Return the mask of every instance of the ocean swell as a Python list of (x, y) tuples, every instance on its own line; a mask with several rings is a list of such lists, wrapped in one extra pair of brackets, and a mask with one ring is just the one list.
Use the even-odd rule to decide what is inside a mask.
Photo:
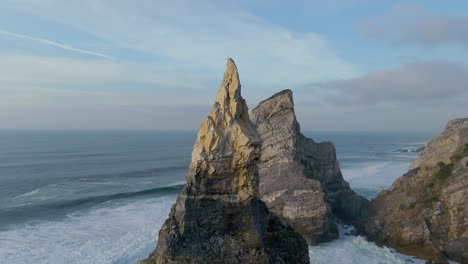
[[(172, 185), (133, 192), (124, 192), (112, 194), (106, 194), (67, 200), (49, 200), (37, 203), (27, 203), (20, 205), (0, 210), (0, 215), (2, 218), (2, 223), (3, 225), (1, 229), (5, 229), (12, 225), (18, 224), (25, 220), (24, 215), (28, 215), (28, 217), (36, 220), (43, 219), (48, 219), (48, 220), (60, 218), (69, 213), (82, 209), (91, 207), (98, 204), (116, 200), (137, 198), (152, 197), (157, 197), (172, 194), (177, 194), (184, 187), (184, 182), (177, 182)], [(30, 196), (40, 192), (35, 190), (24, 195)]]

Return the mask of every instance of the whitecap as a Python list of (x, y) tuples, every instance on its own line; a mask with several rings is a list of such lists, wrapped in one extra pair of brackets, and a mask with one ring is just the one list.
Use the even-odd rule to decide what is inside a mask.
[(9, 230), (0, 232), (0, 259), (4, 263), (121, 263), (134, 263), (139, 259), (145, 258), (155, 246), (157, 232), (166, 218), (175, 199), (175, 195), (143, 200), (123, 201), (111, 203), (106, 203), (106, 207), (95, 208), (86, 212), (76, 212), (59, 221), (52, 221), (26, 224), (14, 226)]
[(364, 263), (369, 264), (383, 264), (408, 263), (409, 259), (412, 263), (421, 264), (425, 263), (425, 261), (409, 256), (397, 253), (392, 249), (385, 247), (379, 247), (374, 243), (367, 241), (363, 236), (358, 236), (346, 235), (353, 229), (340, 227), (339, 231), (340, 235), (340, 238), (331, 242), (318, 245), (319, 246), (309, 247), (309, 252), (311, 263), (318, 264), (330, 264), (334, 263), (347, 264), (360, 264)]
[(364, 164), (359, 164), (359, 166), (356, 166), (348, 168), (343, 168), (342, 170), (343, 176), (345, 180), (350, 180), (358, 178), (365, 178), (374, 176), (380, 172), (387, 166), (391, 163), (389, 162), (378, 162), (374, 163)]
[[(95, 208), (89, 211), (72, 213), (60, 221), (52, 221), (32, 224), (18, 225), (9, 230), (0, 232), (0, 259), (5, 263), (103, 263), (121, 264), (134, 263), (140, 259), (146, 258), (156, 246), (157, 233), (165, 220), (176, 198), (175, 194), (161, 197), (142, 200), (135, 200), (105, 203), (105, 207)], [(360, 236), (348, 236), (349, 228), (340, 228), (340, 238), (331, 242), (309, 248), (311, 263), (324, 264), (342, 263), (346, 264), (375, 263), (405, 263), (410, 259), (418, 263), (425, 263), (415, 258), (396, 253), (389, 248), (379, 247)]]
[(183, 181), (179, 181), (171, 183), (164, 187), (170, 187), (183, 185), (187, 182), (184, 180)]
[(15, 197), (14, 198), (14, 199), (26, 197), (32, 196), (40, 192), (40, 191), (39, 187), (38, 189), (35, 189), (29, 192), (19, 195)]

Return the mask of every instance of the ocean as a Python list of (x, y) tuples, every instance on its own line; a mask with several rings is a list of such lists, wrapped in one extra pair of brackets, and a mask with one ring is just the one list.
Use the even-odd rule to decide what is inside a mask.
[[(134, 263), (139, 259), (145, 258), (155, 247), (158, 232), (183, 185), (196, 133), (182, 131), (0, 131), (0, 228), (0, 263), (112, 263), (119, 264)], [(425, 133), (402, 133), (390, 132), (382, 133), (360, 132), (305, 132), (304, 134), (318, 142), (330, 140), (335, 144), (343, 175), (357, 193), (371, 199), (405, 172), (416, 156), (415, 150), (436, 134)], [(362, 237), (347, 235), (350, 227), (342, 227), (340, 239), (309, 248), (311, 263), (425, 263), (420, 260), (397, 253), (392, 249), (378, 246)]]

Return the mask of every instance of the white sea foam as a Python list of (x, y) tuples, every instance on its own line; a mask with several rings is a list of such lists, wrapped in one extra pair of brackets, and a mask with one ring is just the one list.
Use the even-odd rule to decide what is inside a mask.
[(179, 181), (168, 184), (167, 187), (178, 186), (183, 185), (187, 182), (184, 180), (183, 181)]
[(163, 197), (123, 203), (109, 202), (106, 207), (96, 208), (88, 212), (76, 213), (69, 215), (63, 220), (16, 226), (9, 230), (0, 232), (0, 263), (134, 263), (139, 259), (145, 258), (155, 246), (156, 235), (163, 222), (166, 218), (175, 199), (175, 195)]
[(349, 180), (359, 178), (363, 178), (372, 177), (381, 172), (384, 168), (390, 164), (390, 162), (378, 162), (376, 163), (372, 163), (364, 165), (360, 164), (358, 167), (344, 168), (342, 169), (343, 177), (347, 180)]
[(360, 236), (356, 236), (346, 235), (352, 228), (340, 228), (340, 238), (329, 243), (325, 243), (314, 247), (309, 247), (309, 252), (311, 263), (318, 264), (332, 264), (336, 263), (345, 264), (360, 264), (364, 263), (369, 264), (381, 264), (408, 263), (409, 260), (412, 263), (425, 263), (425, 261), (409, 256), (404, 255), (397, 253), (393, 250), (385, 247), (379, 247), (373, 243), (369, 242), (364, 238)]
[(32, 196), (40, 192), (40, 191), (39, 187), (38, 189), (35, 189), (29, 192), (19, 195), (13, 198), (16, 198), (14, 199), (20, 198)]
[[(175, 199), (175, 195), (123, 203), (110, 202), (104, 207), (96, 208), (88, 212), (75, 213), (60, 221), (45, 222), (33, 225), (25, 225), (17, 226), (11, 230), (0, 232), (0, 259), (5, 263), (113, 263), (118, 264), (135, 263), (136, 260), (144, 258), (154, 249), (158, 230), (166, 218)], [(342, 228), (340, 239), (314, 247), (309, 248), (311, 263), (324, 263), (328, 264), (339, 263), (351, 264), (358, 263), (405, 263), (407, 259), (412, 259), (419, 263), (424, 263), (413, 258), (396, 253), (387, 248), (382, 248), (368, 242), (363, 237), (348, 236), (344, 235), (348, 230)]]

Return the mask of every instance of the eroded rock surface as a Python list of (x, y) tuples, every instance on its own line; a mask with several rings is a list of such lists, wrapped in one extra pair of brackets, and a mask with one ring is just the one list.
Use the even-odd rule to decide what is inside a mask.
[(262, 199), (272, 211), (288, 222), (312, 245), (338, 237), (337, 227), (336, 223), (338, 219), (351, 223), (365, 216), (368, 203), (366, 199), (355, 194), (350, 188), (348, 183), (343, 179), (336, 156), (334, 145), (330, 142), (317, 143), (303, 135), (300, 130), (300, 126), (296, 119), (292, 94), (291, 90), (284, 90), (261, 102), (251, 113), (251, 118), (257, 129), (263, 141), (261, 161), (259, 168), (260, 180), (260, 194)]
[(381, 193), (371, 204), (369, 217), (359, 228), (371, 239), (380, 243), (392, 246), (401, 252), (441, 263), (446, 263), (448, 258), (464, 263), (468, 263), (468, 146), (468, 118), (450, 121), (443, 132), (428, 143), (424, 150), (420, 152), (417, 158), (410, 166), (409, 172), (396, 180), (389, 189)]
[(193, 150), (191, 162), (186, 179), (186, 184), (179, 196), (160, 232), (156, 250), (143, 263), (309, 263), (307, 243), (295, 230), (268, 211), (265, 204), (259, 199), (258, 188), (259, 181), (258, 170), (262, 141), (249, 117), (247, 105), (241, 95), (241, 88), (236, 65), (229, 59), (224, 77), (213, 107), (209, 115), (201, 124)]

